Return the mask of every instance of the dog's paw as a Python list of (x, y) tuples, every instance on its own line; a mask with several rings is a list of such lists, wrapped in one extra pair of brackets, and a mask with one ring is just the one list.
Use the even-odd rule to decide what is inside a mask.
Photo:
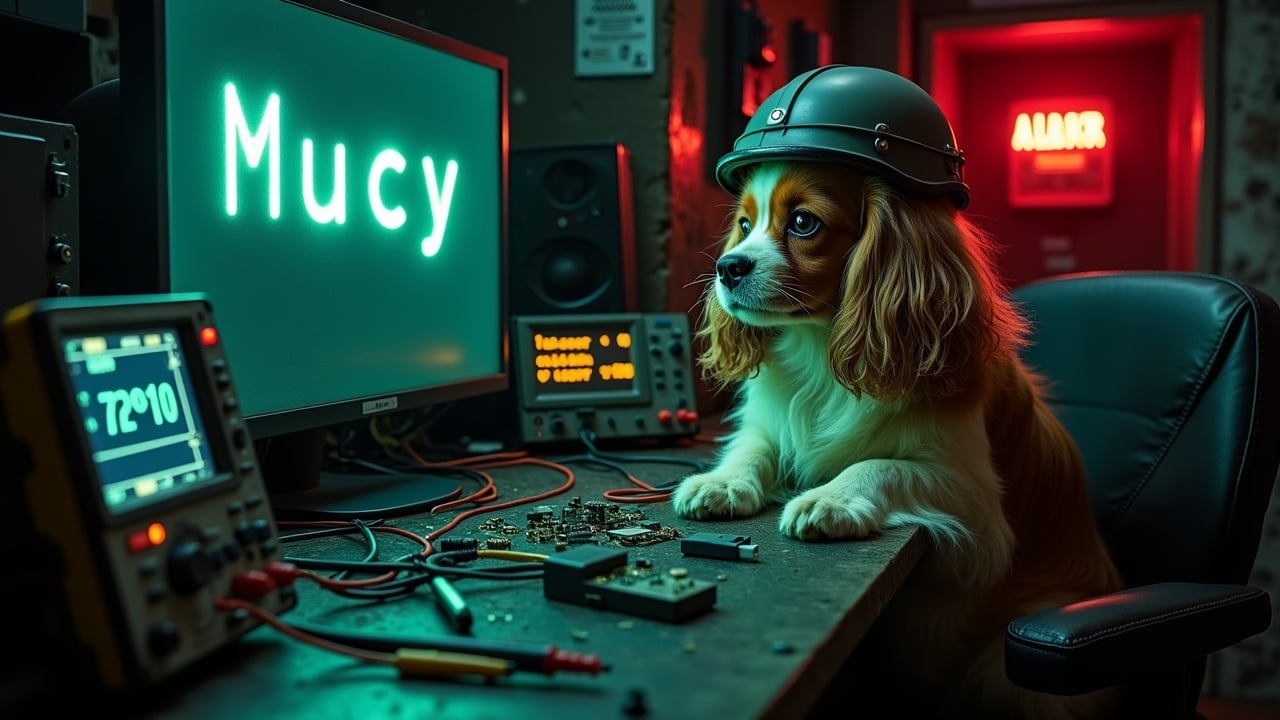
[(779, 523), (779, 528), (784, 534), (807, 541), (836, 539), (867, 536), (881, 528), (887, 516), (872, 501), (863, 497), (843, 495), (824, 486), (812, 489), (794, 498), (785, 505)]
[(699, 519), (752, 516), (761, 511), (765, 503), (764, 491), (759, 480), (751, 475), (736, 474), (722, 470), (708, 472), (687, 477), (677, 486), (672, 495), (673, 508), (681, 516)]

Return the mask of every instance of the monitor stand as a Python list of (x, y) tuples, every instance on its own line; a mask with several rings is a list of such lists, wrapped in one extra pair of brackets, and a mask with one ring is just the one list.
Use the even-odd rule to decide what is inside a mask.
[(429, 472), (377, 473), (324, 472), (325, 428), (272, 437), (258, 443), (259, 460), (275, 517), (280, 520), (375, 520), (427, 513), (435, 506), (461, 495), (461, 484), (456, 480)]

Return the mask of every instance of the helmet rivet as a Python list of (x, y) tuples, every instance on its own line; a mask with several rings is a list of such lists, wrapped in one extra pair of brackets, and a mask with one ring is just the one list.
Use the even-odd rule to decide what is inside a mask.
[(785, 116), (786, 112), (784, 108), (776, 108), (770, 112), (767, 121), (768, 124), (776, 124), (781, 122)]
[[(884, 137), (878, 137), (874, 142), (874, 147), (877, 152), (882, 155), (887, 154), (889, 147), (888, 139)], [(890, 134), (890, 127), (885, 123), (877, 123), (873, 130), (878, 134)]]

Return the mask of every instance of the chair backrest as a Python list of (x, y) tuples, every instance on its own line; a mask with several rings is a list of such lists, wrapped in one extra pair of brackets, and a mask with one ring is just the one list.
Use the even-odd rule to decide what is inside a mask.
[(1013, 294), (1032, 322), (1032, 342), (1023, 355), (1028, 365), (1047, 379), (1050, 403), (1079, 445), (1085, 461), (1095, 515), (1116, 563), (1130, 586), (1163, 581), (1248, 582), (1280, 460), (1280, 307), (1265, 293), (1222, 277), (1198, 273), (1144, 271), (1088, 273), (1053, 277), (1017, 288)]

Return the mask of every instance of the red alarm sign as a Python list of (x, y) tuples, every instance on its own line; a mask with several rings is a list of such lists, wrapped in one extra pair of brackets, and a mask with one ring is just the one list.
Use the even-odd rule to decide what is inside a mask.
[(1096, 206), (1110, 204), (1112, 197), (1112, 165), (1114, 145), (1110, 137), (1113, 121), (1111, 101), (1104, 97), (1024, 98), (1013, 102), (1010, 109), (1009, 204), (1015, 207), (1051, 207)]

